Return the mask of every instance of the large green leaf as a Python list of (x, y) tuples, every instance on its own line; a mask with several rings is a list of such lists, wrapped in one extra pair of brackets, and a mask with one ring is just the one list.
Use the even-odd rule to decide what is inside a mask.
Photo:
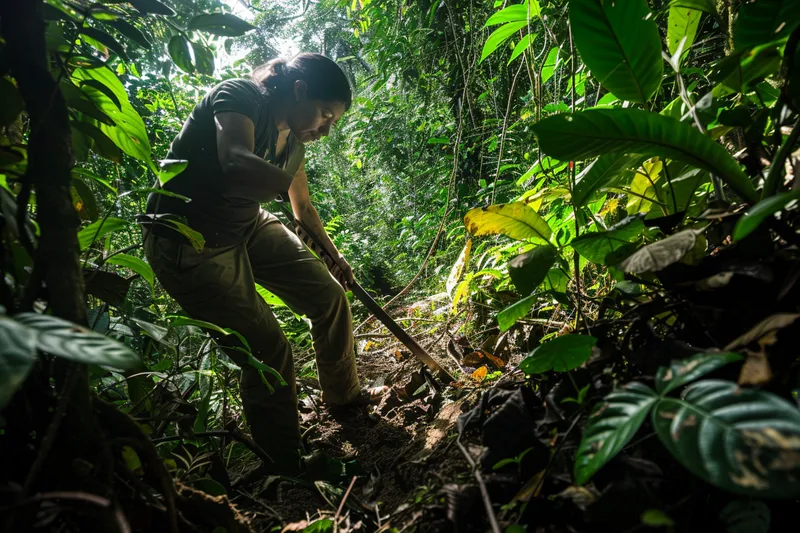
[(590, 165), (584, 169), (578, 177), (572, 193), (572, 203), (577, 207), (582, 207), (592, 198), (597, 191), (609, 186), (620, 179), (623, 175), (629, 174), (643, 162), (644, 156), (621, 153), (603, 154)]
[(522, 38), (517, 44), (514, 49), (507, 63), (509, 64), (531, 46), (537, 35), (536, 33), (529, 33)]
[(129, 39), (135, 42), (140, 46), (148, 50), (151, 49), (152, 45), (147, 39), (141, 31), (129, 23), (123, 20), (115, 20), (107, 22), (107, 23)]
[(101, 130), (93, 125), (82, 121), (72, 121), (71, 126), (92, 139), (94, 144), (93, 148), (99, 155), (117, 163), (121, 162), (121, 152), (114, 142)]
[(500, 331), (504, 332), (511, 328), (518, 320), (528, 315), (536, 299), (536, 295), (529, 295), (499, 312), (497, 318)]
[(523, 295), (528, 295), (543, 282), (548, 272), (556, 260), (558, 253), (554, 246), (547, 245), (537, 247), (530, 251), (519, 255), (512, 259), (508, 264), (508, 270), (512, 281), (519, 292)]
[(677, 388), (682, 386), (732, 362), (744, 359), (740, 354), (730, 352), (718, 353), (710, 352), (708, 353), (699, 353), (686, 359), (672, 362), (669, 367), (659, 367), (656, 376), (656, 389), (661, 395), (665, 395)]
[(0, 409), (4, 408), (10, 401), (16, 391), (21, 387), (28, 375), (36, 359), (36, 331), (21, 324), (13, 319), (6, 316), (0, 316)]
[[(72, 78), (80, 87), (82, 92), (91, 99), (94, 104), (114, 121), (114, 125), (102, 124), (99, 127), (123, 152), (142, 161), (152, 167), (152, 162), (150, 158), (151, 148), (147, 131), (141, 117), (131, 105), (125, 88), (115, 74), (106, 67), (91, 69), (75, 69), (72, 73)], [(92, 80), (105, 86), (106, 90), (98, 90), (95, 83), (89, 84), (82, 82)], [(108, 95), (109, 91), (116, 95), (114, 99)]]
[(598, 81), (620, 99), (644, 104), (653, 96), (660, 86), (663, 73), (663, 63), (661, 55), (661, 42), (656, 23), (650, 12), (645, 0), (610, 1), (606, 0), (569, 0), (569, 18), (575, 44), (582, 58)]
[(188, 160), (161, 160), (159, 163), (159, 170), (157, 174), (160, 182), (163, 185), (185, 170), (188, 165)]
[(115, 217), (107, 217), (109, 218), (99, 220), (85, 227), (78, 232), (78, 237), (80, 248), (82, 251), (89, 247), (94, 242), (108, 233), (118, 231), (131, 225), (129, 221)]
[(669, 53), (673, 56), (677, 51), (679, 46), (683, 43), (682, 49), (684, 53), (693, 45), (696, 35), (699, 23), (702, 16), (702, 12), (697, 10), (673, 5), (669, 9), (667, 37), (667, 42)]
[(739, 50), (747, 49), (788, 36), (800, 23), (800, 0), (760, 0), (742, 5), (740, 9), (735, 28), (734, 38), (735, 48)]
[(187, 73), (191, 73), (194, 71), (194, 67), (191, 56), (190, 47), (190, 43), (184, 35), (175, 35), (170, 40), (168, 44), (168, 52), (174, 63), (183, 71)]
[(214, 74), (215, 65), (213, 52), (207, 47), (200, 43), (192, 42), (191, 44), (194, 55), (194, 63), (199, 73), (210, 76)]
[(653, 390), (642, 384), (633, 381), (621, 389), (613, 391), (594, 409), (587, 422), (577, 453), (574, 471), (575, 481), (578, 485), (585, 483), (603, 466), (620, 452), (637, 432), (651, 408), (659, 398)]
[(687, 229), (639, 249), (619, 264), (619, 268), (629, 273), (640, 274), (662, 270), (668, 266), (681, 260), (694, 249), (697, 242), (697, 238), (703, 231)]
[(751, 233), (756, 229), (770, 216), (780, 211), (792, 206), (796, 207), (798, 202), (800, 202), (800, 188), (789, 192), (781, 193), (763, 200), (748, 209), (745, 213), (738, 221), (734, 229), (732, 237), (734, 241), (742, 239)]
[(155, 276), (151, 266), (139, 258), (128, 254), (118, 254), (109, 258), (106, 262), (110, 264), (122, 266), (128, 268), (144, 278), (150, 286), (152, 291), (154, 288)]
[(662, 115), (635, 109), (591, 109), (582, 112), (551, 116), (537, 123), (533, 128), (542, 150), (552, 157), (563, 160), (582, 160), (609, 153), (629, 153), (670, 158), (684, 162), (716, 174), (728, 184), (742, 198), (752, 203), (757, 202), (758, 196), (752, 184), (735, 159), (720, 145), (701, 133), (691, 125)]
[(211, 13), (209, 14), (203, 14), (193, 17), (189, 22), (188, 29), (204, 31), (215, 35), (233, 37), (240, 36), (256, 27), (232, 14), (224, 13)]
[(613, 252), (627, 245), (644, 231), (644, 224), (640, 218), (635, 218), (622, 227), (605, 231), (585, 234), (573, 240), (570, 244), (574, 250), (583, 257), (596, 264), (608, 264), (606, 258)]
[(552, 232), (546, 221), (528, 205), (522, 202), (516, 202), (507, 204), (498, 204), (470, 210), (465, 216), (464, 220), (468, 231), (475, 236), (502, 234), (518, 240), (531, 240), (542, 243), (549, 243)]
[(142, 367), (139, 355), (125, 345), (113, 339), (106, 337), (86, 328), (60, 318), (36, 313), (21, 313), (12, 317), (17, 321), (37, 331), (36, 340), (37, 347), (42, 351), (77, 362), (102, 366), (122, 370), (130, 370)]
[(513, 5), (505, 8), (491, 15), (484, 25), (484, 28), (505, 23), (512, 22), (526, 21), (527, 19), (528, 8), (524, 3), (519, 5)]
[(527, 374), (537, 374), (552, 370), (559, 372), (565, 372), (578, 367), (588, 360), (597, 341), (595, 337), (585, 335), (569, 334), (554, 339), (538, 347), (524, 360), (520, 364), (520, 369)]
[(493, 52), (516, 33), (527, 26), (527, 20), (521, 20), (523, 21), (510, 22), (495, 30), (488, 38), (483, 47), (479, 63), (484, 60)]
[(708, 13), (718, 19), (718, 13), (716, 9), (715, 0), (672, 0), (669, 5), (671, 7), (682, 7), (697, 10)]
[(795, 406), (769, 392), (743, 388), (732, 382), (706, 379), (689, 386), (680, 399), (667, 397), (659, 401), (652, 413), (652, 423), (660, 439), (678, 461), (697, 476), (720, 488), (736, 493), (765, 498), (793, 498), (800, 495), (800, 411)]
[(80, 30), (81, 35), (95, 41), (95, 42), (113, 52), (126, 62), (130, 61), (123, 46), (112, 36), (102, 31), (92, 27), (84, 26)]

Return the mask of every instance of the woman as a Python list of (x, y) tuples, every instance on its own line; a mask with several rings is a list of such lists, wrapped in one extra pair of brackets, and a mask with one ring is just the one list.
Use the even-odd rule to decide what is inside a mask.
[[(278, 371), (287, 385), (266, 372), (267, 386), (257, 368), (250, 363), (240, 344), (228, 350), (230, 356), (242, 369), (241, 392), (244, 411), (256, 443), (273, 459), (272, 473), (298, 473), (300, 439), (294, 371), (290, 346), (271, 310), (255, 290), (256, 281), (282, 299), (291, 309), (310, 318), (323, 400), (333, 406), (359, 405), (375, 398), (361, 392), (355, 366), (352, 320), (343, 285), (352, 280), (352, 269), (329, 238), (310, 199), (304, 164), (304, 144), (328, 135), (332, 127), (351, 106), (352, 97), (349, 82), (337, 63), (322, 55), (306, 53), (287, 61), (274, 60), (256, 70), (252, 80), (226, 80), (211, 90), (194, 109), (172, 144), (167, 158), (188, 160), (187, 169), (163, 186), (166, 191), (190, 198), (190, 202), (169, 194), (152, 194), (148, 201), (145, 235), (145, 253), (161, 284), (190, 316), (235, 330), (245, 338), (253, 357)], [(334, 262), (330, 271), (303, 246), (299, 239), (259, 205), (287, 194), (295, 217), (321, 240)], [(199, 253), (184, 236), (186, 227), (203, 234), (205, 247)], [(230, 344), (231, 335), (219, 340)]]

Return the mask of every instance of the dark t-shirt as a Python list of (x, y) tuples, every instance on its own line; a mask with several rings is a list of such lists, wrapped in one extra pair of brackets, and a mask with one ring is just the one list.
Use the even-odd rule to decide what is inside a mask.
[[(247, 116), (253, 121), (255, 128), (255, 154), (292, 175), (296, 173), (304, 159), (304, 145), (291, 133), (280, 158), (275, 156), (278, 132), (268, 98), (254, 82), (241, 79), (225, 80), (211, 90), (194, 109), (171, 145), (167, 158), (188, 160), (188, 167), (162, 187), (166, 190), (190, 198), (191, 202), (161, 194), (151, 194), (147, 203), (147, 214), (152, 215), (168, 215), (184, 218), (189, 227), (201, 233), (209, 247), (219, 247), (243, 242), (250, 234), (258, 219), (260, 205), (257, 199), (226, 197), (223, 192), (226, 178), (219, 162), (214, 115), (224, 112), (236, 112)], [(182, 240), (181, 236), (166, 225), (161, 223), (153, 225), (153, 233)], [(270, 202), (274, 198), (258, 199)]]

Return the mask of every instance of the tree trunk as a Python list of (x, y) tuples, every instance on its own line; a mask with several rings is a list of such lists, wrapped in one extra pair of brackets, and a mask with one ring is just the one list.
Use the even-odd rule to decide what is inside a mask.
[(87, 321), (83, 281), (79, 265), (79, 249), (77, 234), (79, 220), (70, 196), (70, 171), (73, 164), (71, 149), (71, 131), (66, 103), (50, 71), (45, 42), (45, 22), (42, 16), (42, 0), (1, 0), (0, 5), (0, 30), (6, 41), (6, 55), (12, 75), (17, 81), (29, 117), (28, 166), (23, 182), (25, 188), (35, 188), (37, 201), (37, 219), (41, 232), (35, 260), (36, 266), (47, 286), (49, 294), (49, 303), (54, 315), (84, 325)]

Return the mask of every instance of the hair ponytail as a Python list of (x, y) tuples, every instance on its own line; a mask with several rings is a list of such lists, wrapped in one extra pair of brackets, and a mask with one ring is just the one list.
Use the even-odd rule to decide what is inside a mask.
[(308, 99), (332, 102), (341, 102), (345, 104), (346, 110), (350, 108), (352, 101), (352, 92), (348, 78), (338, 64), (331, 59), (323, 55), (314, 53), (302, 53), (288, 61), (281, 59), (274, 59), (256, 68), (252, 77), (253, 81), (261, 85), (268, 95), (280, 98), (290, 98), (294, 81), (303, 80), (308, 86)]

